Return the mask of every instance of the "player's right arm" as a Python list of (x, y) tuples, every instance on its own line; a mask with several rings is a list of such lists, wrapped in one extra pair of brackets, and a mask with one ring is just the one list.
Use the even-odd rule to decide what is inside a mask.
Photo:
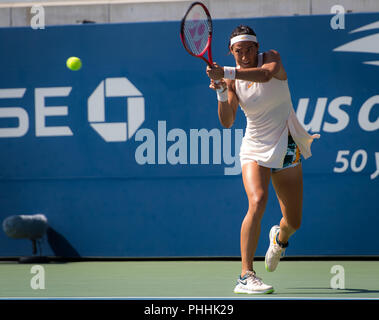
[[(235, 92), (234, 84), (234, 80), (222, 79), (217, 83), (212, 79), (211, 80), (210, 88), (220, 92), (217, 94), (218, 98), (218, 113), (220, 122), (224, 128), (230, 128), (234, 123), (239, 103), (237, 96)], [(225, 97), (225, 102), (224, 99), (220, 99), (221, 96)]]

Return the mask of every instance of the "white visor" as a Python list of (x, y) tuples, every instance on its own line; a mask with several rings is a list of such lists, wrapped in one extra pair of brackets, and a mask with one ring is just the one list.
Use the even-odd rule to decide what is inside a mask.
[(244, 34), (245, 35), (241, 35), (233, 37), (230, 41), (230, 46), (231, 46), (237, 42), (246, 41), (252, 41), (257, 43), (258, 42), (256, 36), (252, 35), (248, 35)]

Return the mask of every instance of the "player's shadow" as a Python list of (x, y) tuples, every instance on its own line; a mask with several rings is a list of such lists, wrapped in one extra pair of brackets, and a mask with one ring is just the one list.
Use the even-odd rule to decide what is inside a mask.
[[(320, 294), (349, 294), (363, 294), (368, 293), (370, 294), (375, 293), (379, 293), (379, 290), (375, 290), (354, 288), (334, 289), (329, 287), (297, 287), (295, 288), (288, 288), (286, 289), (293, 290), (297, 290), (295, 289), (302, 290), (311, 290), (308, 292), (298, 292), (305, 295), (309, 294), (314, 295), (315, 293)], [(323, 292), (318, 290), (329, 290)]]

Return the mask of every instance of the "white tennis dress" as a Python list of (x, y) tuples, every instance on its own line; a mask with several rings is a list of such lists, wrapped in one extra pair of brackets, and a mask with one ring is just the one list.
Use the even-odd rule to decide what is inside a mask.
[[(255, 161), (262, 166), (272, 168), (282, 168), (285, 155), (286, 155), (288, 142), (288, 134), (290, 133), (305, 159), (311, 157), (311, 146), (313, 139), (321, 137), (317, 134), (309, 135), (298, 120), (293, 108), (287, 80), (279, 80), (273, 77), (269, 82), (260, 83), (235, 79), (236, 93), (239, 99), (239, 103), (247, 118), (247, 125), (245, 134), (242, 141), (240, 152), (240, 158), (241, 166), (250, 161)], [(263, 63), (263, 53), (258, 54), (258, 67), (261, 67)]]

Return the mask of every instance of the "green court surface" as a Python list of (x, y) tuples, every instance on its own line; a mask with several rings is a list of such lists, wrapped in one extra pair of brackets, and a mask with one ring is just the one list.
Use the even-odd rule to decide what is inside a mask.
[[(379, 261), (281, 261), (276, 272), (270, 273), (265, 270), (263, 261), (256, 261), (253, 266), (257, 273), (265, 282), (274, 286), (275, 293), (266, 295), (239, 295), (232, 293), (240, 270), (240, 261), (102, 261), (59, 263), (52, 263), (42, 264), (44, 271), (44, 289), (32, 289), (31, 283), (33, 277), (42, 273), (30, 273), (34, 264), (23, 264), (1, 261), (0, 266), (0, 298), (114, 298), (131, 299), (153, 298), (189, 298), (199, 299), (204, 298), (239, 299), (243, 298), (254, 299), (379, 299)], [(332, 278), (337, 275), (342, 276), (342, 273), (331, 273), (331, 268), (336, 265), (342, 266), (344, 271), (344, 289), (331, 289)]]

